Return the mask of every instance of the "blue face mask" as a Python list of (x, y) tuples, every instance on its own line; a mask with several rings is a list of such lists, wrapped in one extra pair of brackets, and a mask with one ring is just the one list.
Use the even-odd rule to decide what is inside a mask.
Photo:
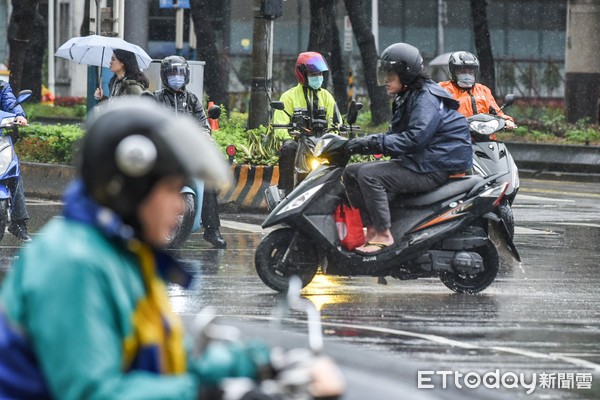
[(320, 76), (314, 76), (308, 77), (308, 85), (313, 89), (315, 90), (320, 89), (323, 83), (323, 77), (322, 75)]
[(474, 75), (468, 73), (464, 74), (459, 73), (458, 75), (457, 73), (457, 83), (459, 87), (466, 89), (470, 88), (475, 84), (475, 80)]
[(167, 77), (168, 85), (171, 89), (177, 90), (184, 86), (185, 82), (185, 76), (179, 75), (172, 75), (174, 76), (169, 76)]

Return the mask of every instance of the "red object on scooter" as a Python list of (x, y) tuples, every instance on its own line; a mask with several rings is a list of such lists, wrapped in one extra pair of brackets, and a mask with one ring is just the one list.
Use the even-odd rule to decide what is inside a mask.
[(341, 204), (336, 210), (334, 215), (334, 219), (340, 240), (343, 247), (350, 251), (364, 244), (365, 244), (365, 238), (362, 221), (359, 210), (355, 208), (349, 207)]

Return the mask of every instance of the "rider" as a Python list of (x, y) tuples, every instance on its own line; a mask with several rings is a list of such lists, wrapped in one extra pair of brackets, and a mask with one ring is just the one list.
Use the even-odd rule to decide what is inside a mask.
[[(29, 216), (25, 201), (24, 186), (22, 175), (19, 175), (15, 191), (14, 204), (11, 219), (11, 224), (7, 230), (22, 241), (32, 241), (28, 232), (26, 223), (29, 218)], [(17, 100), (13, 93), (12, 89), (9, 83), (5, 81), (0, 81), (0, 108), (2, 111), (11, 112), (17, 115), (15, 119), (16, 124), (27, 125), (26, 115), (20, 104), (13, 108)]]
[[(158, 101), (166, 105), (174, 110), (176, 114), (181, 113), (191, 115), (204, 127), (212, 134), (207, 117), (201, 102), (196, 95), (186, 89), (186, 85), (190, 82), (190, 69), (186, 60), (182, 56), (172, 55), (164, 58), (161, 63), (160, 74), (164, 88), (153, 93), (153, 97)], [(220, 220), (218, 210), (217, 192), (212, 188), (205, 187), (203, 197), (201, 216), (202, 224), (204, 228), (203, 238), (217, 248), (226, 248), (227, 244), (220, 232)]]
[(195, 399), (200, 387), (209, 386), (225, 376), (255, 376), (269, 361), (268, 351), (262, 346), (250, 342), (210, 348), (200, 359), (185, 353), (183, 323), (169, 305), (166, 279), (181, 285), (188, 285), (190, 278), (180, 264), (160, 249), (181, 207), (180, 192), (185, 180), (194, 177), (219, 181), (228, 178), (227, 164), (194, 121), (177, 118), (154, 102), (141, 99), (135, 102), (115, 100), (90, 123), (81, 146), (77, 178), (66, 190), (62, 218), (53, 218), (43, 229), (39, 239), (23, 249), (3, 282), (0, 301), (0, 398), (73, 399), (96, 398)]
[(350, 154), (382, 154), (392, 157), (390, 161), (369, 162), (349, 165), (344, 171), (343, 179), (350, 202), (355, 207), (359, 208), (363, 222), (367, 229), (366, 244), (356, 249), (360, 253), (374, 253), (394, 244), (394, 239), (390, 231), (391, 221), (388, 199), (388, 194), (425, 192), (440, 186), (448, 180), (450, 175), (468, 170), (472, 164), (472, 151), (469, 131), (466, 119), (457, 111), (458, 103), (448, 92), (432, 81), (424, 71), (423, 60), (418, 49), (406, 43), (396, 43), (385, 49), (381, 55), (378, 67), (378, 84), (386, 86), (388, 93), (396, 96), (392, 108), (393, 114), (390, 129), (386, 132), (349, 140), (346, 146)]
[[(275, 110), (273, 124), (290, 124), (290, 118), (286, 113), (293, 115), (295, 109), (302, 108), (311, 119), (316, 119), (318, 108), (325, 108), (328, 126), (333, 126), (335, 121), (341, 121), (341, 117), (334, 99), (330, 92), (323, 88), (323, 73), (329, 70), (325, 59), (317, 52), (305, 52), (299, 54), (296, 62), (295, 73), (299, 85), (288, 90), (281, 95), (280, 99), (285, 105), (285, 112), (281, 110)], [(285, 129), (277, 129), (275, 135), (280, 139), (285, 140), (279, 152), (279, 182), (278, 187), (287, 194), (294, 188), (294, 169), (296, 153), (298, 148), (298, 143), (292, 139)]]
[(449, 73), (451, 77), (450, 81), (441, 82), (438, 84), (450, 92), (455, 99), (459, 101), (460, 105), (458, 111), (467, 117), (471, 116), (478, 113), (495, 113), (506, 120), (506, 127), (511, 130), (516, 128), (513, 118), (505, 114), (501, 111), (488, 87), (480, 83), (476, 83), (479, 67), (479, 61), (475, 55), (466, 51), (459, 51), (451, 54), (448, 64)]

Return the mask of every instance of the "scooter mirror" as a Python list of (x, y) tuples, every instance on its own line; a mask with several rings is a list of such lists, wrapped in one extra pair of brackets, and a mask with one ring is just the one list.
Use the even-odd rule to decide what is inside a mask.
[(346, 117), (346, 119), (347, 123), (351, 125), (355, 123), (356, 121), (359, 108), (357, 104), (354, 100), (352, 100), (349, 105), (348, 110)]
[(31, 97), (32, 93), (32, 91), (30, 90), (23, 90), (19, 92), (17, 96), (17, 102), (11, 107), (9, 111), (11, 111), (18, 105), (26, 101)]
[(217, 119), (220, 115), (222, 110), (221, 110), (220, 106), (216, 105), (214, 105), (210, 107), (208, 111), (208, 118), (215, 119)]
[(505, 108), (511, 105), (515, 102), (516, 98), (517, 97), (513, 94), (507, 94), (504, 99), (504, 103), (502, 107), (503, 108)]
[(283, 102), (279, 101), (272, 101), (270, 104), (273, 109), (279, 110), (283, 110), (285, 109), (285, 105)]

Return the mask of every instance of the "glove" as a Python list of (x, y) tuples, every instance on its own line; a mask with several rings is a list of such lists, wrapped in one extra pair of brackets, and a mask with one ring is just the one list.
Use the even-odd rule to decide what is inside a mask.
[(361, 154), (366, 155), (382, 153), (382, 149), (379, 143), (379, 134), (372, 134), (367, 136), (348, 140), (346, 148), (350, 155), (355, 154)]

